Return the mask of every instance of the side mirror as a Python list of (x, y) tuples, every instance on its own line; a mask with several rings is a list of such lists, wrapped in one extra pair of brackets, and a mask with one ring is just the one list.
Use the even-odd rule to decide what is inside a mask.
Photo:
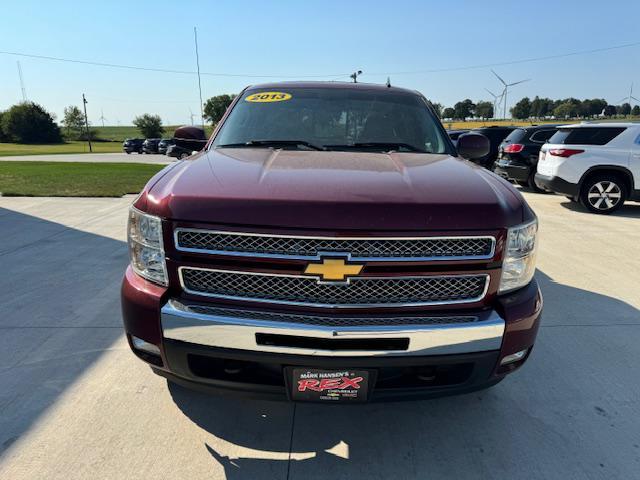
[(475, 133), (467, 133), (459, 136), (457, 143), (457, 150), (459, 155), (463, 158), (470, 160), (477, 159), (486, 156), (490, 150), (490, 144), (488, 138), (481, 134)]

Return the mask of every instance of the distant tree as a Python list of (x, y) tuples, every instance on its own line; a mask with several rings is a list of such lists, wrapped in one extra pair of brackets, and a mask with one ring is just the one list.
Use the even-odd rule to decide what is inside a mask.
[(8, 141), (8, 140), (4, 133), (2, 125), (2, 120), (5, 113), (4, 111), (0, 111), (0, 142), (3, 142)]
[(2, 128), (3, 136), (9, 141), (20, 143), (34, 144), (41, 143), (58, 143), (62, 142), (62, 137), (58, 125), (55, 123), (53, 115), (48, 112), (41, 106), (32, 102), (24, 102), (13, 106), (2, 115)]
[(625, 102), (618, 108), (618, 114), (627, 116), (628, 115), (631, 113), (631, 106), (630, 104)]
[(144, 114), (134, 118), (133, 123), (138, 129), (145, 138), (156, 138), (161, 137), (164, 132), (164, 128), (162, 126), (162, 121), (159, 115)]
[(485, 119), (493, 118), (494, 114), (493, 104), (488, 101), (480, 101), (476, 104), (475, 111), (475, 116)]
[(553, 100), (546, 98), (541, 98), (537, 96), (531, 101), (531, 107), (530, 116), (537, 118), (543, 118), (551, 114), (553, 110), (554, 106)]
[[(640, 106), (638, 105), (636, 105), (632, 108), (631, 115), (636, 116), (640, 116)], [(1, 136), (1, 132), (0, 134)]]
[(83, 113), (77, 106), (72, 105), (64, 108), (64, 116), (62, 123), (65, 128), (65, 133), (67, 137), (71, 137), (77, 139), (81, 136), (85, 127), (85, 119)]
[(235, 97), (235, 95), (223, 94), (209, 98), (204, 105), (204, 115), (205, 119), (214, 125), (218, 123)]
[(476, 105), (469, 99), (465, 99), (464, 101), (458, 102), (454, 105), (454, 109), (455, 113), (453, 118), (457, 118), (458, 119), (463, 120), (474, 115)]
[(442, 118), (443, 108), (442, 104), (435, 102), (433, 102), (429, 101), (432, 106), (434, 109), (438, 117), (438, 118)]
[(511, 108), (510, 111), (513, 118), (520, 119), (528, 119), (531, 115), (531, 102), (528, 97), (524, 97)]
[(603, 116), (609, 117), (613, 116), (617, 114), (617, 108), (613, 105), (606, 105), (601, 113), (605, 115)]
[(455, 117), (455, 112), (454, 108), (448, 107), (446, 109), (445, 107), (442, 113), (442, 117), (445, 118), (451, 119)]
[(585, 110), (586, 116), (592, 117), (601, 114), (602, 110), (607, 106), (607, 102), (603, 99), (599, 99), (595, 98), (597, 99), (592, 99), (588, 101), (589, 109)]
[(554, 116), (561, 118), (570, 118), (574, 117), (578, 115), (578, 107), (573, 103), (569, 101), (565, 101), (557, 106), (554, 110)]

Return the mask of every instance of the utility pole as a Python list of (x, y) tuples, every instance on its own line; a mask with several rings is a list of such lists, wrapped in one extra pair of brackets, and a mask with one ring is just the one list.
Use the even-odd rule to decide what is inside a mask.
[(90, 152), (92, 152), (92, 144), (91, 144), (89, 128), (87, 113), (86, 104), (88, 103), (85, 97), (85, 96), (84, 92), (82, 96), (83, 100), (84, 114), (85, 118), (86, 134)]
[(201, 116), (201, 120), (203, 131), (205, 127), (204, 123), (203, 104), (201, 84), (200, 68), (199, 63), (198, 41), (197, 38), (197, 30), (194, 25), (194, 34), (195, 48), (197, 67), (198, 82), (199, 92), (200, 104)]
[(17, 61), (17, 65), (19, 76), (22, 94), (23, 100), (23, 102), (26, 102), (27, 100), (26, 92), (24, 84), (23, 76), (20, 61)]
[(350, 75), (350, 78), (354, 81), (352, 82), (357, 83), (357, 77), (363, 73), (361, 72), (363, 71), (359, 70)]

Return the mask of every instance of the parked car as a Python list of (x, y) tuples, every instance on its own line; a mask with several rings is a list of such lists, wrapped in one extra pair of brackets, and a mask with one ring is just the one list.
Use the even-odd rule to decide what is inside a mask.
[(174, 145), (171, 145), (167, 150), (167, 155), (176, 158), (183, 159), (188, 157), (204, 148), (208, 140), (203, 129), (198, 127), (190, 126), (183, 126), (176, 129), (174, 133)]
[(167, 156), (176, 158), (181, 159), (187, 158), (193, 154), (193, 150), (182, 147), (178, 145), (173, 144), (168, 146), (166, 152)]
[(508, 135), (499, 146), (498, 154), (494, 172), (499, 175), (522, 186), (538, 192), (543, 192), (535, 184), (534, 178), (541, 148), (558, 129), (558, 125), (537, 125), (535, 126), (517, 128)]
[(143, 145), (143, 149), (144, 153), (151, 154), (159, 153), (158, 152), (158, 145), (161, 139), (157, 138), (149, 138), (144, 141)]
[(123, 143), (123, 151), (128, 154), (131, 154), (132, 152), (136, 152), (140, 154), (143, 153), (143, 145), (144, 139), (132, 138), (134, 139), (126, 139)]
[(490, 145), (490, 149), (488, 154), (480, 158), (473, 160), (476, 163), (490, 170), (493, 170), (494, 164), (497, 158), (499, 145), (516, 127), (514, 126), (489, 126), (487, 127), (483, 127), (470, 130), (473, 132), (482, 134), (489, 139)]
[(176, 141), (172, 138), (169, 138), (165, 139), (161, 139), (159, 143), (158, 144), (158, 153), (163, 155), (167, 153), (167, 150), (169, 146), (174, 144), (175, 142)]
[(538, 330), (542, 299), (534, 276), (537, 229), (537, 217), (512, 184), (463, 160), (485, 156), (489, 150), (488, 138), (471, 132), (460, 137), (456, 151), (427, 99), (414, 90), (358, 83), (316, 82), (288, 82), (248, 87), (235, 98), (207, 148), (187, 161), (169, 167), (146, 185), (129, 210), (128, 241), (132, 258), (122, 286), (122, 309), (127, 338), (134, 353), (171, 382), (210, 391), (303, 402), (343, 403), (440, 396), (491, 387), (527, 360)]
[(541, 149), (535, 181), (540, 188), (565, 195), (574, 201), (578, 201), (592, 213), (607, 214), (620, 208), (626, 200), (640, 200), (640, 123), (586, 123), (561, 127)]
[(457, 146), (457, 141), (460, 135), (467, 133), (471, 130), (469, 129), (459, 129), (455, 130), (447, 130), (447, 133), (449, 137), (454, 145), (455, 146)]

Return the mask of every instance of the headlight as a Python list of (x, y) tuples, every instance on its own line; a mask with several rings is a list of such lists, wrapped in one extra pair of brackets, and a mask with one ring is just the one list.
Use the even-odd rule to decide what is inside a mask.
[(129, 213), (128, 228), (128, 241), (132, 268), (139, 275), (151, 281), (165, 286), (168, 284), (162, 234), (162, 224), (160, 218), (143, 213), (131, 206)]
[(538, 226), (537, 220), (525, 224), (508, 229), (507, 242), (502, 269), (501, 279), (498, 293), (505, 293), (527, 285), (533, 277), (535, 270), (535, 261), (537, 246), (537, 241), (536, 241)]

